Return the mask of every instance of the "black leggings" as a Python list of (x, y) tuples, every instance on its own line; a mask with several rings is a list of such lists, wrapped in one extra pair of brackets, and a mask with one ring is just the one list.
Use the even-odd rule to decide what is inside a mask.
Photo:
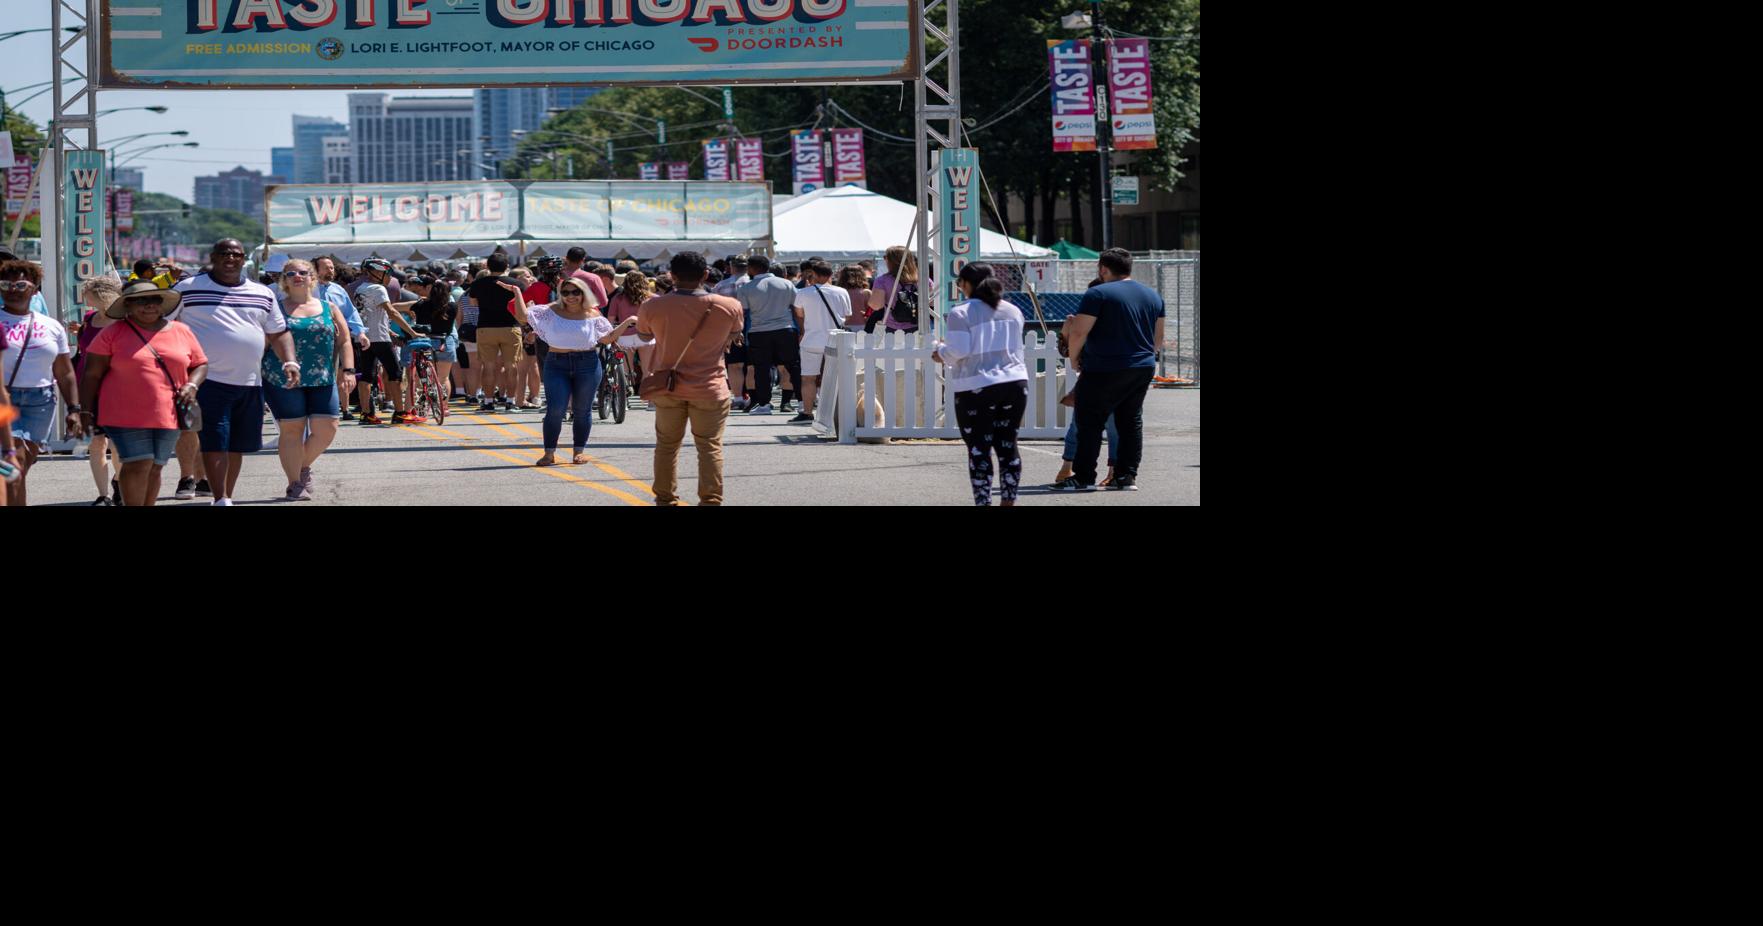
[(963, 438), (968, 448), (968, 464), (976, 506), (989, 506), (993, 475), (992, 454), (996, 454), (1001, 472), (1000, 493), (1003, 501), (1013, 502), (1017, 500), (1022, 464), (1016, 438), (1026, 411), (1028, 388), (1026, 380), (989, 386), (977, 391), (958, 392), (955, 397), (955, 406)]

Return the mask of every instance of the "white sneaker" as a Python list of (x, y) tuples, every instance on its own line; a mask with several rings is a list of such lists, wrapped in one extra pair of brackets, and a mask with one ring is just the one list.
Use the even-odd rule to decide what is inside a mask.
[(217, 498), (212, 505), (215, 507), (230, 507), (234, 505), (234, 501), (229, 498)]

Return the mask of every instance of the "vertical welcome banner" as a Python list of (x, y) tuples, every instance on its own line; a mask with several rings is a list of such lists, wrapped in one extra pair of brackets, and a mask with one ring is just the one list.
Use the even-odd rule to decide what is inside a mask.
[(1153, 149), (1157, 147), (1153, 102), (1152, 77), (1148, 39), (1115, 39), (1110, 42), (1109, 61), (1109, 92), (1114, 148), (1122, 150)]
[(639, 179), (644, 180), (659, 180), (661, 164), (657, 162), (645, 162), (639, 164)]
[(737, 139), (736, 147), (739, 170), (738, 179), (742, 181), (764, 181), (764, 165), (762, 140), (757, 138), (747, 139)]
[(977, 259), (980, 249), (979, 198), (976, 191), (980, 181), (977, 149), (939, 149), (935, 167), (938, 185), (938, 256), (941, 264), (934, 272), (941, 294), (935, 307), (938, 314), (936, 330), (940, 336), (947, 308), (966, 299), (959, 291), (957, 278), (962, 268)]
[(731, 180), (729, 154), (729, 142), (725, 139), (711, 139), (704, 142), (705, 181), (727, 182)]
[(792, 133), (794, 192), (799, 195), (820, 189), (826, 185), (823, 149), (823, 132), (799, 130)]
[(833, 129), (834, 161), (834, 184), (838, 186), (855, 186), (867, 190), (865, 153), (863, 129), (855, 128)]
[(1091, 49), (1089, 40), (1047, 40), (1052, 83), (1052, 106), (1053, 150), (1060, 153), (1096, 151), (1096, 113), (1091, 64)]
[(66, 199), (63, 204), (66, 232), (62, 270), (66, 286), (65, 293), (74, 294), (83, 279), (107, 272), (110, 268), (105, 252), (105, 191), (108, 187), (105, 152), (93, 150), (67, 152), (65, 156)]
[(668, 179), (671, 181), (683, 181), (689, 179), (689, 162), (668, 162)]

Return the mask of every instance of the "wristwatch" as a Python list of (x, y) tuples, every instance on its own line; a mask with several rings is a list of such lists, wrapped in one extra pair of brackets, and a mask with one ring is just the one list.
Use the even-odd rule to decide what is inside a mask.
[(352, 368), (344, 368), (339, 372), (345, 373), (351, 375), (356, 375), (357, 371)]
[(83, 412), (83, 408), (77, 404), (68, 406), (68, 411), (73, 414), (78, 414)]

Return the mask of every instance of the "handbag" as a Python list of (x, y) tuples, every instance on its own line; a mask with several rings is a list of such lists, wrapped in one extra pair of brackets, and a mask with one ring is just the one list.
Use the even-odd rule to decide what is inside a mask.
[(142, 341), (152, 355), (166, 377), (173, 393), (178, 429), (182, 431), (201, 431), (203, 422), (200, 406), (196, 403), (185, 404), (179, 398), (180, 389), (165, 363), (144, 335), (131, 319), (126, 322)]
[(647, 396), (660, 392), (671, 393), (675, 387), (677, 366), (684, 358), (691, 345), (714, 310), (714, 302), (705, 311), (689, 340), (678, 356), (674, 365), (668, 369), (647, 371), (643, 377), (640, 386), (640, 394)]

